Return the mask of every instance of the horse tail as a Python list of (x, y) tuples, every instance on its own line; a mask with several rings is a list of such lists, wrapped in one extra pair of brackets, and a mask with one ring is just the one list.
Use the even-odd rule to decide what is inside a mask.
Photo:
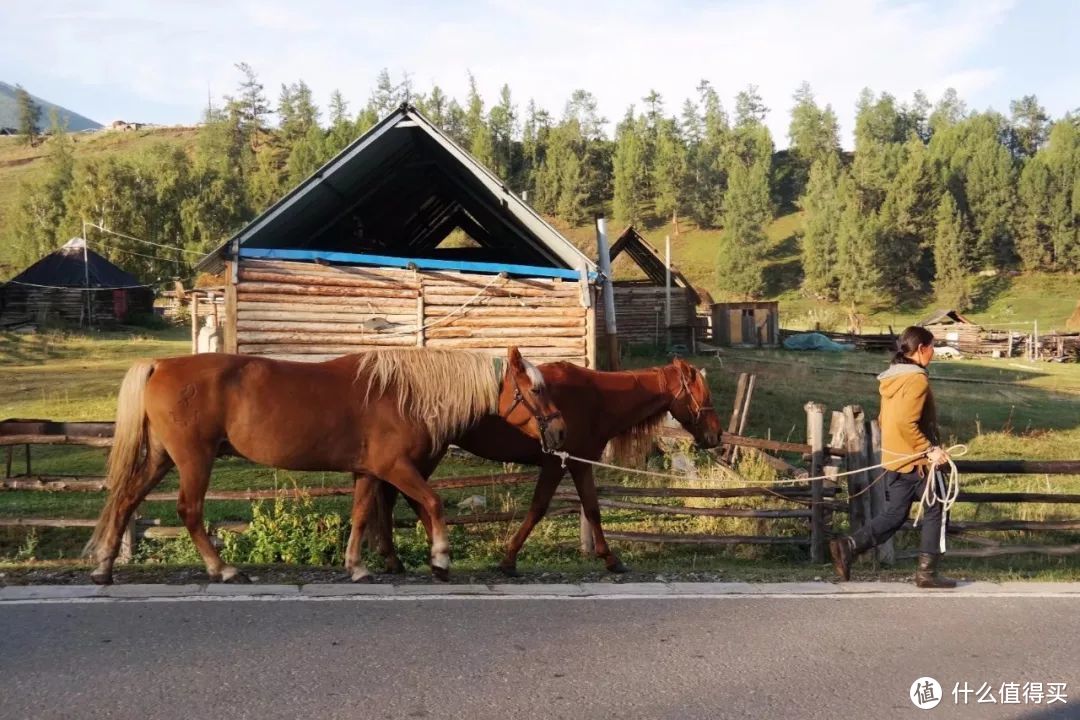
[(145, 457), (148, 437), (145, 413), (145, 388), (156, 364), (151, 360), (139, 360), (129, 369), (122, 382), (118, 397), (118, 405), (114, 430), (113, 443), (106, 466), (108, 497), (91, 537), (84, 550), (84, 555), (93, 556), (96, 551), (121, 503), (139, 478)]

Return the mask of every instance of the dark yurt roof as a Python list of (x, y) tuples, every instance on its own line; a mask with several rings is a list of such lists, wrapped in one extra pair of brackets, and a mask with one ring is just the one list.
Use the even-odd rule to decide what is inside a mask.
[(73, 238), (60, 248), (35, 263), (7, 282), (35, 286), (82, 288), (115, 289), (147, 286), (134, 276), (118, 267), (94, 251), (86, 248), (85, 239)]

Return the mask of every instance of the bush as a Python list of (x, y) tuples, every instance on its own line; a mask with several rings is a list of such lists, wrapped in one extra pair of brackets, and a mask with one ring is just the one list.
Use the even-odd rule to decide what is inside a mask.
[[(310, 495), (302, 494), (296, 498), (288, 498), (282, 493), (270, 503), (257, 502), (252, 505), (252, 521), (244, 533), (222, 532), (220, 538), (222, 559), (229, 564), (267, 564), (281, 562), (289, 564), (334, 565), (343, 563), (346, 534), (348, 526), (341, 515), (333, 512), (318, 512)], [(161, 542), (144, 542), (139, 545), (134, 555), (134, 562), (184, 565), (201, 564), (203, 560), (187, 534)]]
[(260, 501), (252, 505), (252, 522), (244, 533), (223, 535), (223, 559), (229, 563), (265, 564), (283, 562), (288, 564), (333, 565), (343, 563), (347, 526), (340, 514), (318, 512), (310, 495), (302, 494), (293, 500), (281, 494), (269, 505)]
[(131, 313), (124, 320), (125, 325), (143, 328), (153, 330), (162, 330), (171, 327), (171, 324), (161, 316), (154, 313)]

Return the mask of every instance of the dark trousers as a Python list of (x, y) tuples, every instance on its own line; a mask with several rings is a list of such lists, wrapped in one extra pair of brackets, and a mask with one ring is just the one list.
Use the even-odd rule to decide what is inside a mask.
[[(895, 471), (888, 471), (882, 480), (885, 484), (886, 506), (883, 512), (876, 516), (853, 535), (856, 552), (862, 552), (888, 540), (901, 528), (908, 518), (912, 503), (921, 501), (922, 494), (927, 480), (916, 471), (902, 474)], [(943, 520), (941, 503), (935, 503), (932, 507), (924, 508), (919, 524), (921, 531), (920, 552), (936, 555), (940, 553), (940, 540), (941, 524)]]

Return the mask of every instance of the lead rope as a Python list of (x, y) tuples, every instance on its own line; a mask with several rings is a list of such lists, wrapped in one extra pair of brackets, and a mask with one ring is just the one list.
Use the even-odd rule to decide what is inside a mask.
[[(948, 487), (943, 487), (940, 493), (936, 487), (932, 492), (925, 489), (915, 522), (921, 517), (923, 504), (930, 506), (937, 501), (943, 503), (943, 513), (951, 509), (959, 493), (959, 472), (951, 459), (953, 455), (960, 457), (968, 452), (967, 446), (958, 444), (945, 449), (949, 457), (950, 475)], [(683, 481), (693, 478), (689, 476), (625, 467), (575, 456), (565, 451), (545, 449), (545, 453), (560, 458), (563, 469), (566, 469), (568, 460), (622, 472), (664, 479)], [(819, 480), (831, 480), (877, 469), (885, 469), (885, 462), (870, 466), (832, 474), (812, 477), (763, 481), (763, 485), (779, 485), (809, 482)], [(890, 465), (926, 457), (926, 451), (895, 458), (889, 461)], [(885, 475), (884, 471), (865, 487), (848, 497), (853, 498), (865, 493)], [(745, 483), (745, 479), (726, 466), (720, 465), (723, 470), (735, 478), (732, 482)], [(755, 486), (742, 484), (738, 487), (750, 488)], [(801, 504), (813, 504), (812, 500)], [(933, 483), (927, 482), (928, 487)], [(944, 516), (942, 525), (944, 529)], [(944, 539), (940, 542), (944, 545)]]
[[(944, 465), (930, 464), (927, 481), (924, 487), (920, 503), (912, 526), (916, 528), (926, 509), (938, 504), (942, 505), (942, 514), (940, 530), (939, 549), (941, 553), (946, 553), (946, 533), (947, 515), (956, 501), (960, 492), (959, 481), (959, 472), (951, 457), (955, 454), (958, 458), (967, 453), (967, 447), (963, 445), (955, 445), (945, 450), (950, 457)], [(947, 480), (939, 468), (948, 465), (949, 470)]]

